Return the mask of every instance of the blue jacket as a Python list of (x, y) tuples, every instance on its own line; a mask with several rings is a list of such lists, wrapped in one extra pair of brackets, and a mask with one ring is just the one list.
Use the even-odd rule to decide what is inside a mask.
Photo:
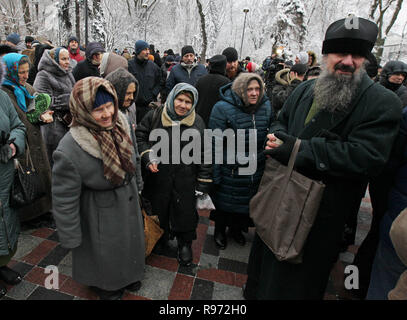
[[(270, 103), (266, 95), (264, 95), (254, 114), (246, 113), (244, 105), (240, 97), (231, 89), (232, 82), (220, 88), (220, 94), (221, 100), (215, 104), (210, 117), (209, 124), (210, 129), (220, 129), (223, 131), (230, 128), (235, 132), (235, 138), (238, 129), (245, 129), (245, 157), (249, 155), (249, 129), (257, 129), (257, 143), (256, 148), (257, 168), (254, 174), (250, 175), (239, 175), (239, 168), (248, 168), (247, 164), (239, 164), (235, 161), (236, 164), (227, 164), (227, 145), (224, 137), (223, 164), (216, 164), (215, 160), (215, 143), (212, 147), (213, 151), (213, 178), (214, 184), (218, 186), (213, 200), (216, 208), (222, 211), (245, 214), (249, 215), (249, 203), (251, 199), (256, 193), (264, 170), (265, 162), (265, 158), (263, 154), (265, 140), (268, 133), (271, 122), (274, 120)], [(239, 149), (235, 139), (235, 155)]]
[(186, 83), (190, 84), (194, 86), (199, 78), (207, 74), (207, 71), (203, 64), (198, 64), (192, 68), (191, 72), (189, 73), (186, 68), (184, 68), (181, 64), (177, 64), (179, 65), (174, 66), (171, 71), (169, 76), (166, 82), (166, 90), (168, 95), (175, 85), (179, 83)]

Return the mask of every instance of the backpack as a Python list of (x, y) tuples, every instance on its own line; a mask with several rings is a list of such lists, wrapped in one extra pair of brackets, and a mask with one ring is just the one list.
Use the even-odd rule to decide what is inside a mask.
[(271, 65), (272, 61), (272, 60), (271, 56), (269, 56), (263, 61), (262, 68), (264, 71), (268, 71)]

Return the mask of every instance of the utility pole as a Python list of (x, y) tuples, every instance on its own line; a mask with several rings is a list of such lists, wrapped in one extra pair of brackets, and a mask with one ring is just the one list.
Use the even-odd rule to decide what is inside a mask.
[(245, 29), (246, 21), (247, 13), (250, 11), (248, 10), (250, 9), (246, 8), (244, 9), (243, 10), (243, 11), (245, 14), (244, 24), (242, 38), (240, 52), (240, 61), (242, 58), (242, 51), (244, 39)]
[(89, 1), (85, 0), (85, 47), (87, 47), (88, 43), (88, 2)]

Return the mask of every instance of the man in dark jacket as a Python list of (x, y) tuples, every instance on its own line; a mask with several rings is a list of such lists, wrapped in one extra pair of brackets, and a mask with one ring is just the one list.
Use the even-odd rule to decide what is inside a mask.
[(97, 42), (92, 42), (88, 44), (85, 52), (86, 56), (86, 60), (79, 62), (73, 70), (73, 74), (76, 81), (78, 81), (84, 78), (92, 76), (95, 77), (101, 77), (99, 67), (101, 63), (103, 55), (105, 51), (101, 43)]
[[(272, 90), (272, 101), (273, 111), (277, 114), (282, 108), (285, 102), (289, 96), (300, 83), (301, 85), (308, 67), (304, 64), (295, 64), (289, 69), (284, 69), (280, 71), (276, 74), (276, 84)], [(286, 80), (280, 76), (285, 73), (287, 74)]]
[(238, 54), (236, 49), (232, 47), (227, 47), (222, 53), (226, 58), (227, 59), (226, 72), (226, 76), (232, 81), (233, 81), (238, 77), (240, 73), (244, 73), (246, 72), (240, 65), (238, 61)]
[[(362, 67), (377, 40), (378, 28), (376, 24), (365, 19), (358, 18), (360, 28), (349, 28), (346, 18), (329, 25), (322, 48), (324, 73), (317, 79), (305, 82), (295, 89), (286, 102), (277, 120), (271, 126), (265, 153), (286, 166), (297, 137), (301, 139), (300, 149), (295, 162), (295, 170), (308, 177), (322, 182), (326, 185), (315, 220), (302, 248), (302, 263), (295, 264), (279, 260), (257, 234), (251, 250), (248, 269), (248, 278), (244, 294), (247, 299), (283, 299), (288, 300), (323, 299), (330, 273), (340, 251), (342, 235), (345, 222), (354, 205), (364, 196), (367, 181), (384, 167), (389, 157), (393, 143), (398, 133), (401, 117), (401, 103), (395, 94), (372, 81)], [(280, 145), (276, 139), (283, 141)]]
[(383, 68), (380, 77), (380, 83), (388, 89), (396, 93), (402, 102), (403, 107), (407, 106), (407, 87), (403, 84), (406, 79), (407, 75), (407, 64), (401, 61), (389, 61)]
[(135, 45), (135, 50), (136, 54), (135, 58), (129, 61), (129, 72), (138, 80), (140, 87), (139, 93), (136, 101), (137, 111), (137, 122), (138, 124), (149, 110), (149, 104), (154, 101), (157, 101), (157, 97), (160, 91), (161, 71), (159, 67), (153, 62), (148, 59), (150, 53), (149, 44), (143, 40), (138, 40)]
[(195, 86), (198, 79), (203, 76), (207, 74), (206, 68), (201, 64), (197, 64), (195, 61), (195, 54), (194, 49), (190, 46), (184, 46), (181, 53), (182, 57), (182, 60), (180, 64), (173, 67), (167, 80), (166, 85), (166, 90), (168, 94), (176, 84), (181, 83), (187, 83)]
[(154, 62), (160, 69), (162, 65), (162, 60), (159, 53), (156, 50), (155, 52), (155, 47), (152, 43), (150, 46), (150, 54), (154, 56)]
[(204, 76), (198, 80), (196, 84), (196, 88), (200, 97), (196, 109), (197, 113), (201, 116), (204, 121), (206, 126), (208, 126), (209, 120), (213, 106), (220, 100), (220, 88), (229, 83), (231, 81), (225, 76), (226, 68), (226, 57), (222, 55), (216, 55), (209, 60), (209, 74)]

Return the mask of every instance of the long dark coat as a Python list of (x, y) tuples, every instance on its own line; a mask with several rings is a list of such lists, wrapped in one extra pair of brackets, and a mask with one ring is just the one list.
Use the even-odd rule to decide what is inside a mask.
[(84, 78), (89, 77), (101, 77), (99, 69), (97, 65), (93, 65), (91, 61), (88, 58), (82, 61), (81, 61), (77, 64), (73, 70), (73, 75), (75, 79), (75, 81), (78, 81)]
[[(162, 228), (168, 233), (170, 232), (179, 233), (194, 233), (196, 229), (198, 221), (198, 215), (196, 209), (196, 202), (195, 189), (205, 193), (209, 193), (209, 188), (212, 181), (212, 166), (207, 164), (186, 164), (182, 163), (178, 164), (173, 163), (171, 148), (170, 150), (169, 164), (158, 164), (159, 173), (148, 173), (145, 183), (145, 195), (151, 201), (153, 214), (158, 214)], [(150, 111), (141, 122), (136, 129), (136, 133), (139, 150), (142, 157), (142, 164), (145, 169), (150, 161), (151, 147), (155, 142), (149, 139), (151, 129), (164, 129), (168, 134), (170, 138), (170, 146), (172, 145), (173, 131), (176, 127), (172, 123), (167, 113), (162, 108), (154, 118), (154, 111)], [(194, 112), (180, 122), (180, 131), (181, 135), (187, 129), (196, 129), (197, 134), (203, 137), (203, 132), (205, 126), (201, 117)], [(180, 150), (189, 143), (186, 141), (181, 141)], [(156, 116), (160, 121), (154, 126)]]
[[(3, 86), (2, 90), (6, 92), (10, 98), (20, 119), (26, 128), (27, 132), (26, 136), (30, 150), (31, 157), (35, 168), (39, 174), (45, 187), (46, 194), (32, 204), (23, 208), (18, 209), (18, 214), (21, 221), (30, 220), (50, 211), (52, 206), (51, 197), (51, 170), (47, 155), (47, 151), (41, 132), (39, 124), (33, 124), (29, 122), (25, 113), (19, 107), (13, 92), (9, 87)], [(34, 88), (28, 84), (26, 84), (26, 88), (32, 96), (35, 92)], [(21, 155), (18, 159), (22, 164), (26, 165), (26, 157)]]
[(50, 50), (45, 51), (38, 67), (39, 72), (38, 72), (33, 86), (37, 92), (50, 94), (52, 101), (50, 107), (50, 109), (54, 111), (54, 123), (46, 124), (41, 127), (42, 131), (47, 147), (49, 160), (52, 162), (52, 154), (59, 142), (68, 130), (68, 125), (63, 121), (63, 117), (69, 113), (69, 101), (71, 92), (75, 84), (75, 80), (72, 74), (72, 69), (65, 70), (60, 67), (55, 60), (55, 59), (50, 56)]
[(201, 116), (204, 121), (206, 126), (208, 126), (209, 120), (212, 110), (214, 106), (220, 99), (220, 88), (224, 86), (231, 81), (225, 76), (219, 73), (212, 73), (212, 71), (207, 75), (202, 76), (204, 77), (199, 78), (195, 86), (198, 91), (199, 99), (198, 103), (196, 107), (196, 112)]
[[(0, 256), (6, 256), (14, 249), (17, 242), (20, 229), (20, 227), (17, 214), (14, 209), (9, 207), (10, 189), (14, 179), (14, 164), (12, 158), (6, 163), (0, 163), (0, 218), (4, 222), (0, 224)], [(23, 155), (25, 150), (25, 128), (18, 116), (9, 98), (4, 92), (0, 90), (0, 133), (3, 132), (10, 135), (10, 139), (15, 139), (14, 144), (17, 148), (17, 156)]]
[(251, 290), (257, 285), (257, 299), (322, 299), (325, 291), (331, 269), (339, 253), (344, 224), (355, 203), (359, 203), (365, 192), (364, 186), (368, 178), (378, 174), (388, 160), (393, 142), (397, 135), (401, 118), (400, 101), (394, 93), (375, 83), (365, 74), (356, 96), (347, 112), (333, 114), (322, 110), (306, 125), (304, 124), (313, 101), (313, 88), (316, 80), (311, 80), (302, 84), (290, 95), (277, 120), (271, 127), (271, 132), (284, 132), (302, 139), (302, 145), (295, 164), (299, 172), (309, 177), (324, 181), (326, 187), (317, 216), (304, 247), (303, 263), (296, 265), (278, 261), (267, 247), (257, 239), (253, 246), (249, 263), (247, 287)]
[[(106, 290), (117, 290), (142, 279), (144, 272), (145, 251), (143, 221), (138, 199), (138, 192), (142, 186), (139, 157), (133, 131), (127, 124), (127, 131), (135, 145), (135, 151), (133, 155), (133, 162), (138, 168), (136, 175), (130, 182), (118, 187), (113, 186), (104, 176), (102, 157), (99, 145), (87, 129), (81, 126), (71, 128), (61, 141), (53, 155), (54, 159), (52, 197), (53, 195), (53, 213), (56, 223), (60, 242), (63, 247), (72, 249), (73, 279), (83, 284), (100, 288)], [(128, 121), (124, 114), (118, 113), (124, 123)]]

